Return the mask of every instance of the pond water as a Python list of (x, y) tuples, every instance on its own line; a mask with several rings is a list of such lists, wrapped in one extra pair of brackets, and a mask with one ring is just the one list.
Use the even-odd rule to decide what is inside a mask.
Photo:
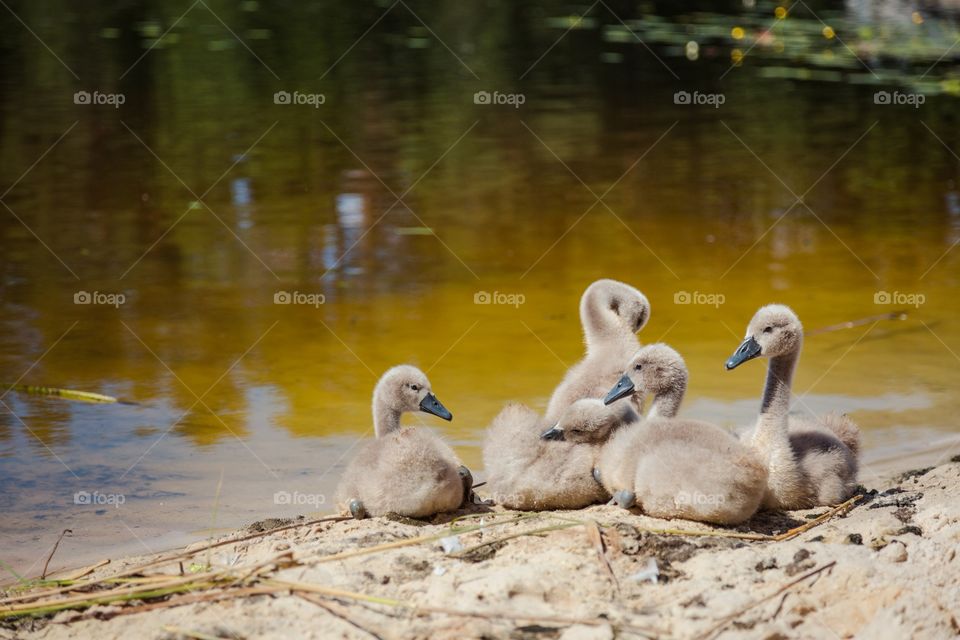
[(798, 409), (848, 411), (865, 431), (865, 481), (891, 460), (939, 460), (954, 454), (958, 427), (960, 172), (956, 58), (944, 54), (958, 34), (954, 17), (812, 3), (813, 12), (775, 19), (775, 3), (726, 4), (721, 14), (612, 3), (572, 8), (549, 3), (291, 4), (282, 8), (211, 0), (188, 9), (172, 2), (110, 9), (14, 2), (0, 19), (6, 38), (0, 54), (0, 324), (0, 381), (108, 393), (130, 404), (92, 404), (8, 391), (0, 406), (0, 537), (4, 574), (36, 575), (62, 529), (68, 529), (52, 567), (161, 548), (261, 519), (332, 510), (332, 490), (353, 446), (371, 434), (370, 395), (377, 377), (391, 365), (410, 361), (427, 371), (438, 396), (455, 414), (451, 424), (421, 414), (404, 420), (439, 430), (478, 472), (483, 428), (509, 399), (543, 408), (554, 385), (583, 352), (576, 304), (584, 287), (601, 276), (624, 280), (645, 291), (653, 307), (642, 341), (666, 340), (684, 354), (692, 375), (684, 413), (730, 425), (747, 424), (756, 413), (764, 366), (721, 369), (757, 306), (774, 301), (793, 305), (809, 330), (902, 310), (900, 320), (877, 319), (808, 337), (795, 386)]

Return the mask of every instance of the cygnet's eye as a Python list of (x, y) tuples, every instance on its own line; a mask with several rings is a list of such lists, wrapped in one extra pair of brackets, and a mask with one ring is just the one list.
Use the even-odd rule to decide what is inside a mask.
[(773, 329), (773, 327), (771, 326), (767, 326), (763, 329), (763, 333), (772, 333)]
[(420, 389), (419, 385), (415, 384), (411, 384), (410, 387), (415, 392), (420, 390)]
[(643, 365), (640, 363), (639, 363), (635, 365), (635, 370), (637, 371), (641, 371)]

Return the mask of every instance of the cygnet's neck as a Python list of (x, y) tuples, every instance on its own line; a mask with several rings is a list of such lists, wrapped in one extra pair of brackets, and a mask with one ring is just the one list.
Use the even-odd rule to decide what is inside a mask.
[(610, 300), (610, 292), (601, 289), (590, 292), (582, 302), (580, 311), (581, 321), (583, 327), (588, 356), (609, 348), (622, 349), (636, 349), (637, 343), (636, 335), (613, 310), (609, 308)]
[(753, 435), (753, 446), (765, 457), (768, 467), (772, 469), (786, 469), (795, 463), (789, 436), (788, 423), (792, 380), (799, 353), (799, 348), (796, 352), (770, 357), (758, 423)]
[(685, 384), (675, 384), (666, 390), (656, 394), (647, 417), (650, 418), (673, 418), (677, 415), (685, 393)]
[(374, 427), (376, 437), (381, 437), (400, 428), (400, 420), (402, 412), (391, 404), (385, 396), (382, 389), (378, 388), (374, 396), (373, 409)]
[(786, 435), (787, 425), (787, 418), (790, 407), (792, 381), (797, 361), (798, 353), (793, 353), (770, 357), (760, 412), (760, 425), (768, 430), (775, 430)]

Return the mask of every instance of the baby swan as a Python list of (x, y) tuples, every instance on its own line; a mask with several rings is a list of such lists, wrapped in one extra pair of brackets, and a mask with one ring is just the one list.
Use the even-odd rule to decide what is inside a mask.
[(512, 509), (528, 510), (569, 509), (579, 508), (605, 500), (607, 496), (593, 476), (601, 445), (615, 429), (639, 418), (627, 402), (608, 408), (599, 399), (581, 399), (569, 406), (556, 424), (544, 431), (548, 424), (535, 411), (521, 404), (511, 403), (495, 418), (487, 433), (483, 453), (489, 488), (496, 503)]
[(766, 470), (753, 452), (723, 428), (707, 422), (675, 418), (686, 389), (688, 376), (685, 364), (679, 353), (663, 343), (642, 347), (630, 362), (626, 372), (604, 400), (608, 404), (631, 395), (654, 394), (654, 399), (649, 414), (641, 424), (620, 431), (603, 447), (599, 464), (600, 480), (619, 506), (629, 507), (636, 503), (649, 515), (666, 519), (679, 518), (726, 525), (740, 523), (751, 517), (760, 506), (766, 485)]
[(602, 279), (594, 282), (585, 290), (580, 302), (580, 317), (586, 344), (586, 353), (583, 359), (571, 367), (550, 398), (545, 416), (548, 422), (556, 421), (567, 407), (581, 398), (601, 398), (620, 375), (630, 358), (640, 346), (636, 335), (646, 324), (650, 315), (650, 306), (646, 297), (638, 290), (627, 284), (609, 279)]
[(375, 439), (366, 443), (347, 466), (337, 490), (338, 504), (347, 507), (355, 518), (393, 513), (409, 517), (418, 518), (457, 509), (469, 500), (473, 478), (468, 469), (460, 463), (452, 449), (429, 430), (413, 427), (401, 428), (400, 419), (403, 412), (422, 411), (450, 421), (452, 416), (431, 391), (431, 386), (425, 374), (414, 366), (400, 365), (389, 369), (376, 384), (373, 397)]
[(768, 468), (769, 474), (764, 506), (775, 509), (799, 509), (837, 504), (850, 497), (855, 487), (858, 466), (859, 430), (855, 423), (843, 416), (829, 415), (815, 421), (795, 416), (788, 417), (792, 379), (803, 341), (803, 329), (799, 319), (789, 307), (782, 305), (767, 305), (758, 310), (748, 325), (745, 339), (725, 364), (728, 371), (751, 359), (762, 356), (770, 359), (759, 417), (753, 430), (746, 437)]

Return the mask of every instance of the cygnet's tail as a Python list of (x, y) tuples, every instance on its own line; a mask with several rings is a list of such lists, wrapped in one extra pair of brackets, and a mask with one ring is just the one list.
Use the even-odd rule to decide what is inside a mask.
[(854, 456), (858, 456), (860, 447), (860, 430), (856, 423), (854, 422), (845, 414), (832, 413), (823, 416), (821, 422), (833, 432), (850, 450)]
[(541, 429), (539, 424), (542, 420), (538, 413), (524, 404), (512, 402), (507, 404), (493, 420), (488, 430), (488, 439), (496, 439), (502, 442), (507, 442), (506, 438), (521, 438), (525, 440), (539, 437)]

